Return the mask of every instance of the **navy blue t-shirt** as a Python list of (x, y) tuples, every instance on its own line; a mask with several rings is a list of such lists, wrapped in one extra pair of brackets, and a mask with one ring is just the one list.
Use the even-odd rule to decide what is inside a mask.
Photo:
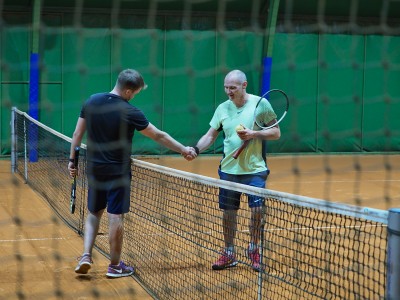
[(79, 117), (86, 119), (87, 139), (87, 159), (88, 167), (87, 171), (89, 174), (110, 175), (118, 175), (125, 174), (130, 171), (130, 161), (132, 141), (135, 129), (140, 131), (146, 128), (150, 124), (142, 111), (128, 103), (126, 100), (116, 95), (108, 93), (99, 93), (91, 96), (84, 104)]

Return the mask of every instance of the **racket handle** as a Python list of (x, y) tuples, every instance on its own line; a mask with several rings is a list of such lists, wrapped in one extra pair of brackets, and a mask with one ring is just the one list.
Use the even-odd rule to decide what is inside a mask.
[(77, 170), (78, 169), (78, 165), (79, 157), (80, 147), (78, 146), (77, 145), (74, 149), (74, 155), (75, 153), (74, 160), (74, 166)]
[[(71, 188), (70, 208), (71, 215), (72, 214), (74, 214), (75, 210), (76, 192), (76, 173), (75, 175), (72, 181)], [(76, 170), (77, 173), (79, 157), (80, 146), (79, 148), (78, 146), (74, 148), (74, 159), (73, 164), (74, 162), (74, 167)]]
[(71, 214), (74, 214), (75, 210), (76, 193), (76, 177), (75, 175), (72, 181), (71, 190), (70, 206), (70, 210)]
[(235, 159), (239, 158), (238, 157), (241, 153), (247, 146), (249, 144), (250, 140), (247, 140), (243, 142), (243, 143), (236, 151), (233, 155), (233, 158)]

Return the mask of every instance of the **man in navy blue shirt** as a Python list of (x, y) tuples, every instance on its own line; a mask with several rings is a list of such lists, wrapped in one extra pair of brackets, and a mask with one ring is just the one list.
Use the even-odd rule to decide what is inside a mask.
[(100, 93), (93, 95), (84, 103), (74, 131), (71, 144), (70, 161), (68, 167), (71, 176), (75, 176), (77, 172), (73, 163), (75, 147), (80, 145), (85, 132), (87, 132), (87, 154), (88, 196), (88, 208), (89, 212), (85, 224), (84, 247), (83, 255), (78, 258), (79, 262), (75, 269), (77, 274), (86, 274), (92, 266), (92, 251), (99, 228), (100, 221), (104, 211), (107, 207), (109, 223), (110, 263), (106, 275), (113, 278), (133, 275), (134, 268), (127, 265), (120, 259), (123, 241), (123, 224), (124, 214), (129, 212), (131, 175), (130, 161), (132, 140), (135, 129), (160, 144), (183, 155), (189, 161), (196, 157), (196, 151), (191, 147), (186, 147), (174, 139), (167, 133), (158, 129), (148, 121), (143, 112), (128, 102), (147, 87), (140, 73), (131, 69), (126, 69), (121, 72), (112, 91), (108, 93)]

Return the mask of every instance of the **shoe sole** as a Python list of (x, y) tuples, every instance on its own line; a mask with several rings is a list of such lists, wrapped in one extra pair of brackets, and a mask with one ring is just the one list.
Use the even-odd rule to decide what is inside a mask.
[(91, 264), (87, 263), (82, 263), (82, 264), (78, 266), (75, 270), (76, 273), (81, 274), (87, 274), (91, 267)]
[(117, 274), (111, 273), (107, 273), (106, 276), (110, 278), (116, 278), (125, 277), (133, 275), (134, 272), (129, 272), (131, 273)]
[(233, 267), (234, 267), (239, 263), (236, 261), (228, 265), (223, 266), (213, 265), (212, 268), (214, 270), (221, 270)]
[(261, 268), (260, 267), (256, 267), (252, 266), (252, 269), (256, 272), (260, 272)]

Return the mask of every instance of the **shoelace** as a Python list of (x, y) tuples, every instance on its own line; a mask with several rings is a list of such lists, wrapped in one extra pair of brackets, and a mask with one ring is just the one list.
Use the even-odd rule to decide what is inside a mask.
[(234, 259), (233, 258), (233, 257), (228, 255), (225, 253), (219, 258), (218, 263), (226, 263)]
[(250, 258), (252, 262), (259, 262), (260, 259), (260, 255), (258, 251), (249, 251), (249, 258)]
[(82, 258), (87, 257), (89, 258), (91, 264), (92, 262), (93, 264), (93, 261), (90, 255), (85, 254), (79, 257), (77, 257), (77, 261), (80, 261)]
[(253, 253), (252, 256), (252, 260), (258, 262), (259, 262), (260, 258), (260, 255), (257, 253)]
[(111, 265), (109, 266), (116, 267), (123, 269), (128, 269), (129, 266), (127, 265), (122, 261), (119, 261), (121, 262), (117, 265)]
[(127, 266), (126, 265), (122, 260), (119, 265), (122, 269), (125, 269)]

